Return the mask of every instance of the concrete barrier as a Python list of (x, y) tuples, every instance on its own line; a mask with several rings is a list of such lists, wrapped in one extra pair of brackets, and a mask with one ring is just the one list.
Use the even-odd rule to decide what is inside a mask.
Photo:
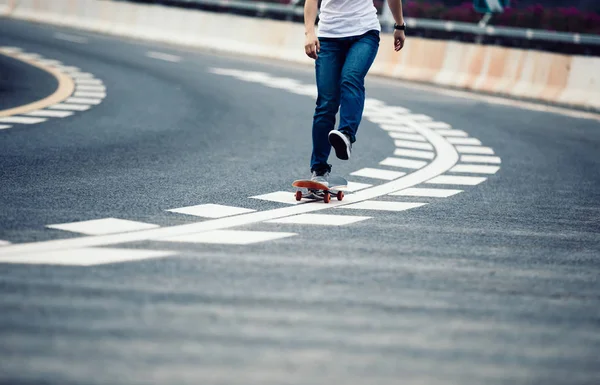
[[(600, 110), (600, 58), (562, 55), (536, 51), (416, 38), (409, 38), (404, 49), (399, 53), (393, 52), (392, 35), (382, 35), (380, 50), (371, 72), (379, 75), (452, 87), (560, 104), (589, 109)], [(14, 18), (66, 26), (121, 36), (204, 48), (226, 52), (306, 63), (312, 62), (303, 52), (304, 35), (302, 24), (144, 4), (105, 0), (0, 0), (0, 13)]]

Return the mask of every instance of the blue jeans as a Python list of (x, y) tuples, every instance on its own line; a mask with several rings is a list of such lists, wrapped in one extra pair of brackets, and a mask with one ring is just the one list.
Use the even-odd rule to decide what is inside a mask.
[(364, 107), (365, 96), (364, 79), (376, 56), (378, 50), (380, 37), (378, 31), (372, 30), (362, 35), (342, 38), (320, 38), (320, 50), (316, 64), (316, 79), (318, 94), (312, 129), (313, 149), (311, 159), (311, 171), (330, 170), (330, 166), (327, 162), (331, 149), (328, 139), (329, 131), (334, 130), (338, 108), (340, 113), (339, 131), (347, 135), (353, 144), (356, 139), (356, 133), (361, 120)]

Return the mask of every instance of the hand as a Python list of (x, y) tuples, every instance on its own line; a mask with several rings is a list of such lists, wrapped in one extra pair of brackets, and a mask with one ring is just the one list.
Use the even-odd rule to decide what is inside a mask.
[(305, 45), (305, 52), (307, 56), (311, 58), (316, 60), (318, 58), (318, 54), (320, 51), (320, 43), (317, 37), (314, 32), (311, 32), (306, 34)]
[(405, 31), (401, 30), (394, 30), (394, 48), (396, 52), (401, 50), (403, 48), (405, 40)]

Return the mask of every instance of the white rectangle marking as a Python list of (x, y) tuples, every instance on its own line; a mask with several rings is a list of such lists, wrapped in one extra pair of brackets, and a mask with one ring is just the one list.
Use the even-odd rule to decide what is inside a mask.
[(228, 206), (216, 204), (203, 204), (199, 205), (191, 206), (167, 210), (167, 211), (171, 212), (184, 214), (207, 218), (219, 218), (248, 213), (256, 211), (256, 210), (238, 207)]
[[(303, 202), (301, 201), (296, 201), (295, 198), (294, 193), (290, 191), (279, 191), (275, 192), (250, 197), (250, 198), (280, 203), (289, 204), (294, 204), (292, 205), (298, 204)], [(309, 200), (304, 200), (302, 201), (306, 202)]]
[(364, 168), (350, 174), (350, 175), (359, 176), (370, 178), (388, 180), (393, 180), (401, 177), (407, 174), (403, 172), (392, 171), (380, 169), (370, 168)]
[(15, 53), (22, 52), (22, 48), (9, 46), (2, 46), (1, 48), (0, 46), (0, 51), (3, 51), (7, 53)]
[(75, 73), (70, 73), (69, 76), (74, 79), (93, 79), (94, 77), (94, 75), (90, 73), (82, 72), (73, 72)]
[(18, 56), (18, 57), (23, 59), (34, 60), (41, 59), (42, 57), (41, 55), (34, 53), (20, 53), (16, 55)]
[(4, 125), (0, 124), (0, 130), (7, 129), (13, 126), (9, 125)]
[(482, 165), (464, 164), (460, 164), (455, 166), (448, 171), (453, 172), (468, 173), (489, 174), (494, 174), (501, 168), (497, 166)]
[(410, 159), (389, 157), (384, 160), (379, 163), (379, 164), (387, 166), (396, 167), (406, 168), (411, 169), (417, 169), (421, 168), (428, 163), (425, 161), (416, 160)]
[(444, 129), (442, 130), (438, 130), (435, 132), (443, 136), (454, 137), (468, 137), (468, 133), (464, 131), (460, 130), (453, 130), (455, 129), (449, 130)]
[(101, 219), (67, 223), (48, 225), (45, 227), (66, 231), (90, 235), (99, 235), (120, 233), (157, 228), (159, 227), (158, 225), (114, 218), (105, 218)]
[(424, 125), (429, 124), (425, 122), (430, 122), (434, 119), (433, 118), (427, 115), (421, 114), (411, 114), (413, 115), (408, 115), (408, 118), (412, 120), (418, 122), (422, 122)]
[(425, 142), (427, 141), (424, 137), (419, 134), (413, 134), (398, 132), (397, 132), (392, 131), (388, 132), (389, 136), (394, 139), (400, 139), (416, 141)]
[(381, 129), (388, 131), (392, 131), (408, 133), (413, 133), (417, 131), (413, 128), (408, 126), (402, 125), (381, 125)]
[(98, 79), (75, 79), (75, 83), (78, 85), (103, 85), (102, 80)]
[(53, 105), (47, 108), (59, 110), (63, 110), (82, 111), (87, 111), (90, 107), (89, 105), (77, 104), (71, 104), (61, 103), (59, 104)]
[(494, 153), (493, 149), (489, 147), (477, 146), (456, 146), (456, 149), (459, 153), (464, 154), (478, 154), (493, 155)]
[(479, 139), (468, 137), (450, 137), (446, 140), (450, 143), (454, 145), (474, 145), (479, 146), (483, 144), (478, 140)]
[(44, 117), (55, 118), (62, 118), (67, 117), (73, 115), (73, 112), (69, 111), (51, 110), (38, 110), (27, 113), (28, 116)]
[(74, 97), (81, 98), (91, 98), (102, 99), (106, 97), (106, 93), (104, 92), (92, 92), (80, 91), (76, 91), (73, 95)]
[(220, 244), (224, 244), (245, 245), (279, 239), (293, 236), (297, 233), (277, 232), (255, 231), (231, 230), (215, 230), (213, 231), (204, 232), (193, 234), (189, 234), (167, 238), (156, 239), (159, 241), (193, 243)]
[(394, 155), (397, 156), (403, 156), (424, 159), (433, 159), (435, 155), (433, 152), (407, 149), (400, 149), (400, 148), (395, 150)]
[(452, 129), (452, 127), (450, 124), (443, 122), (436, 121), (432, 121), (430, 122), (423, 122), (422, 125), (429, 128), (438, 130), (439, 129)]
[(417, 142), (402, 140), (395, 140), (394, 144), (398, 147), (426, 150), (433, 150), (433, 146), (429, 143)]
[(81, 248), (77, 249), (70, 249), (14, 255), (4, 256), (0, 257), (0, 263), (29, 264), (57, 265), (88, 266), (115, 263), (119, 263), (144, 260), (147, 259), (168, 257), (177, 254), (174, 252), (137, 249), (95, 248)]
[(267, 223), (290, 224), (303, 224), (312, 225), (335, 226), (339, 226), (346, 225), (369, 219), (372, 217), (362, 216), (339, 215), (323, 214), (301, 214), (267, 221)]
[(356, 182), (348, 181), (348, 183), (347, 188), (346, 188), (342, 190), (352, 192), (364, 189), (373, 186), (370, 184)]
[(57, 66), (57, 69), (60, 71), (64, 73), (81, 72), (81, 70), (79, 67), (71, 66)]
[(423, 206), (428, 203), (402, 202), (380, 201), (367, 200), (344, 206), (339, 207), (344, 208), (366, 210), (391, 211), (403, 211)]
[(93, 92), (106, 92), (106, 87), (103, 85), (77, 85), (76, 88), (76, 92), (80, 91)]
[(50, 66), (62, 66), (63, 64), (63, 63), (57, 60), (49, 59), (40, 59), (42, 60), (38, 60), (38, 64), (39, 64)]
[(43, 122), (47, 120), (48, 119), (42, 118), (31, 117), (21, 116), (11, 116), (7, 117), (1, 117), (0, 119), (0, 123), (24, 124), (35, 124)]
[(179, 62), (183, 59), (181, 57), (174, 55), (160, 52), (150, 51), (146, 53), (146, 56), (152, 58), (170, 62)]
[(427, 197), (444, 198), (452, 196), (459, 193), (464, 190), (446, 189), (420, 188), (408, 188), (403, 190), (389, 194), (393, 196), (402, 196), (423, 197)]
[(501, 162), (501, 158), (496, 156), (490, 156), (468, 155), (462, 155), (460, 159), (461, 162), (481, 163), (500, 164)]
[(454, 185), (476, 185), (481, 183), (488, 178), (483, 177), (463, 176), (444, 175), (440, 175), (440, 176), (433, 178), (425, 183), (429, 184), (433, 184)]
[(65, 100), (66, 103), (83, 104), (97, 105), (101, 103), (103, 99), (86, 98), (72, 97)]

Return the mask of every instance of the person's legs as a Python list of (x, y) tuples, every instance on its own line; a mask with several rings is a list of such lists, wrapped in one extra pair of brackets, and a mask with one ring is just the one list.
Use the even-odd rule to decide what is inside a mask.
[[(374, 60), (377, 54), (379, 43), (379, 35), (378, 31), (370, 31), (354, 40), (347, 53), (340, 81), (340, 89), (341, 99), (339, 132), (344, 133), (350, 143), (356, 142), (356, 133), (361, 120), (364, 107), (365, 97), (364, 79)], [(349, 153), (345, 157), (342, 139), (345, 139), (339, 135), (330, 135), (330, 139), (336, 150), (336, 155), (342, 159), (348, 159)], [(347, 151), (350, 151), (349, 145)]]
[(312, 129), (313, 149), (311, 159), (311, 171), (330, 171), (330, 167), (327, 162), (331, 149), (328, 139), (328, 133), (334, 129), (336, 116), (340, 103), (340, 80), (346, 52), (347, 43), (337, 39), (321, 39), (320, 44), (320, 50), (316, 63), (316, 81), (318, 90), (318, 94)]

